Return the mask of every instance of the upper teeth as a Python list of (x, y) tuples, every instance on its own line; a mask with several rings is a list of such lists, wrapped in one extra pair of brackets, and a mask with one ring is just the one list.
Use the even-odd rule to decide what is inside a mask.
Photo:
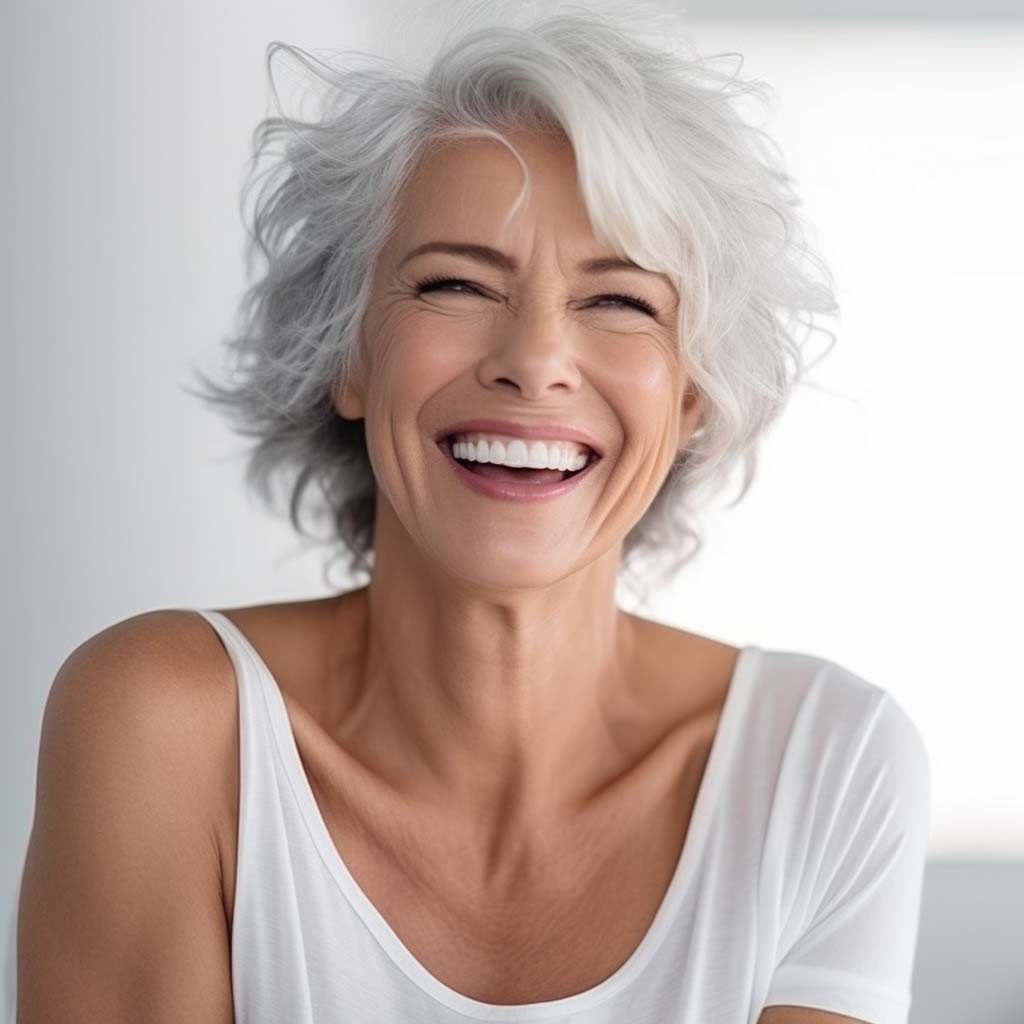
[(553, 469), (575, 471), (583, 468), (588, 460), (588, 449), (582, 445), (567, 441), (534, 441), (527, 443), (520, 439), (495, 435), (471, 434), (453, 436), (452, 443), (452, 453), (455, 458), (519, 468)]

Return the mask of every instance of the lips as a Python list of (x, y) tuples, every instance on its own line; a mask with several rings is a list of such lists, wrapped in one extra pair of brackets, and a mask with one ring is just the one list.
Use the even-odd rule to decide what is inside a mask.
[(530, 467), (511, 467), (486, 462), (480, 463), (456, 459), (452, 447), (452, 437), (445, 437), (435, 443), (452, 461), (477, 475), (490, 475), (507, 476), (511, 479), (518, 477), (528, 480), (541, 479), (564, 480), (572, 477), (586, 469), (590, 464), (598, 461), (599, 457), (591, 450), (586, 464), (578, 470), (570, 470), (538, 469)]
[[(458, 478), (472, 490), (488, 498), (514, 502), (534, 502), (545, 501), (566, 495), (581, 486), (600, 460), (596, 455), (580, 470), (570, 473), (566, 471), (562, 476), (548, 481), (511, 478), (497, 478), (491, 473), (480, 474), (469, 468), (473, 463), (463, 464), (452, 456), (451, 448), (446, 438), (442, 437), (437, 443), (437, 447)], [(512, 472), (535, 474), (556, 474), (553, 470), (520, 470)]]

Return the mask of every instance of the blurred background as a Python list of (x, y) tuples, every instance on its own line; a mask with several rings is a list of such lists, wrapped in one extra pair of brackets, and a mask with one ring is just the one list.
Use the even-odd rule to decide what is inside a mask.
[[(779, 141), (803, 201), (811, 236), (835, 273), (840, 307), (837, 344), (766, 441), (756, 482), (740, 506), (712, 511), (701, 557), (643, 614), (734, 643), (800, 650), (831, 658), (892, 693), (916, 722), (930, 750), (933, 778), (932, 826), (911, 1011), (913, 1024), (1024, 1023), (1024, 655), (1020, 645), (1022, 540), (1020, 396), (1024, 379), (1024, 253), (1024, 8), (1019, 0), (937, 6), (920, 0), (704, 0), (686, 6), (690, 35), (704, 53), (742, 54), (743, 72), (774, 87), (773, 109), (758, 122)], [(429, 7), (381, 0), (116, 1), (31, 5), (22, 0), (0, 14), (3, 156), (0, 332), (3, 360), (3, 644), (7, 672), (0, 725), (0, 923), (6, 927), (5, 1007), (13, 1006), (13, 935), (22, 863), (31, 824), (41, 715), (53, 674), (74, 647), (111, 623), (153, 608), (232, 606), (325, 595), (320, 553), (263, 513), (242, 489), (242, 442), (183, 389), (193, 365), (213, 371), (245, 282), (238, 200), (252, 128), (271, 110), (264, 58), (270, 40), (289, 42), (324, 57), (354, 49), (394, 56), (416, 45), (402, 27)], [(279, 87), (301, 89), (298, 73), (281, 67)]]

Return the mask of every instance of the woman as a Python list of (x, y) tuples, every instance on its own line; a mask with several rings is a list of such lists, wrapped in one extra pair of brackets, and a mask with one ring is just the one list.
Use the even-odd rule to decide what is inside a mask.
[(266, 121), (259, 149), (285, 141), (252, 223), (267, 269), (248, 294), (235, 382), (209, 389), (256, 439), (250, 475), (266, 489), (277, 472), (292, 471), (292, 518), (311, 482), (365, 585), (321, 599), (222, 610), (168, 609), (131, 617), (85, 642), (64, 663), (49, 697), (42, 736), (37, 807), (19, 907), (19, 1020), (338, 1022), (582, 1021), (796, 1024), (906, 1021), (928, 821), (928, 757), (914, 725), (888, 693), (825, 658), (723, 642), (641, 618), (617, 607), (615, 585), (645, 549), (675, 569), (694, 554), (693, 511), (738, 460), (752, 473), (754, 446), (805, 369), (792, 324), (833, 307), (823, 268), (802, 243), (787, 178), (762, 134), (742, 122), (731, 101), (753, 87), (633, 34), (625, 22), (576, 10), (522, 26), (504, 22), (453, 38), (420, 78), (388, 68), (329, 72), (335, 101), (317, 122)]

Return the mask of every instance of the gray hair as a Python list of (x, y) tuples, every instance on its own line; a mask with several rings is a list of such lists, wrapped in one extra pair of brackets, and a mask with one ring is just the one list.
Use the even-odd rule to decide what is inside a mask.
[[(694, 519), (705, 500), (725, 485), (736, 463), (744, 470), (736, 504), (748, 492), (757, 467), (757, 443), (807, 372), (803, 346), (814, 330), (836, 340), (814, 317), (837, 311), (830, 271), (808, 245), (795, 209), (800, 205), (776, 143), (741, 116), (734, 101), (748, 95), (763, 102), (772, 95), (764, 83), (717, 70), (677, 31), (653, 41), (642, 36), (644, 9), (633, 0), (618, 13), (562, 4), (541, 18), (497, 15), (494, 0), (485, 0), (421, 71), (400, 68), (393, 60), (366, 55), (365, 66), (334, 67), (279, 41), (267, 47), (267, 71), (280, 48), (296, 57), (328, 86), (318, 118), (304, 121), (279, 114), (260, 121), (242, 204), (249, 275), (258, 249), (266, 265), (240, 302), (236, 333), (225, 342), (233, 357), (232, 380), (219, 385), (197, 370), (204, 390), (192, 394), (226, 409), (237, 432), (256, 439), (248, 453), (246, 481), (272, 507), (274, 479), (288, 480), (290, 522), (304, 536), (303, 512), (328, 519), (327, 541), (353, 573), (372, 573), (375, 484), (362, 421), (342, 420), (331, 403), (332, 389), (349, 373), (369, 295), (376, 258), (394, 225), (400, 192), (425, 153), (446, 140), (487, 136), (515, 149), (502, 133), (523, 128), (564, 133), (574, 148), (581, 194), (598, 239), (648, 269), (669, 274), (680, 295), (679, 351), (703, 402), (702, 419), (648, 509), (623, 540), (623, 570), (644, 551), (653, 552), (659, 581), (685, 565), (703, 545)], [(250, 227), (243, 206), (255, 191)]]

